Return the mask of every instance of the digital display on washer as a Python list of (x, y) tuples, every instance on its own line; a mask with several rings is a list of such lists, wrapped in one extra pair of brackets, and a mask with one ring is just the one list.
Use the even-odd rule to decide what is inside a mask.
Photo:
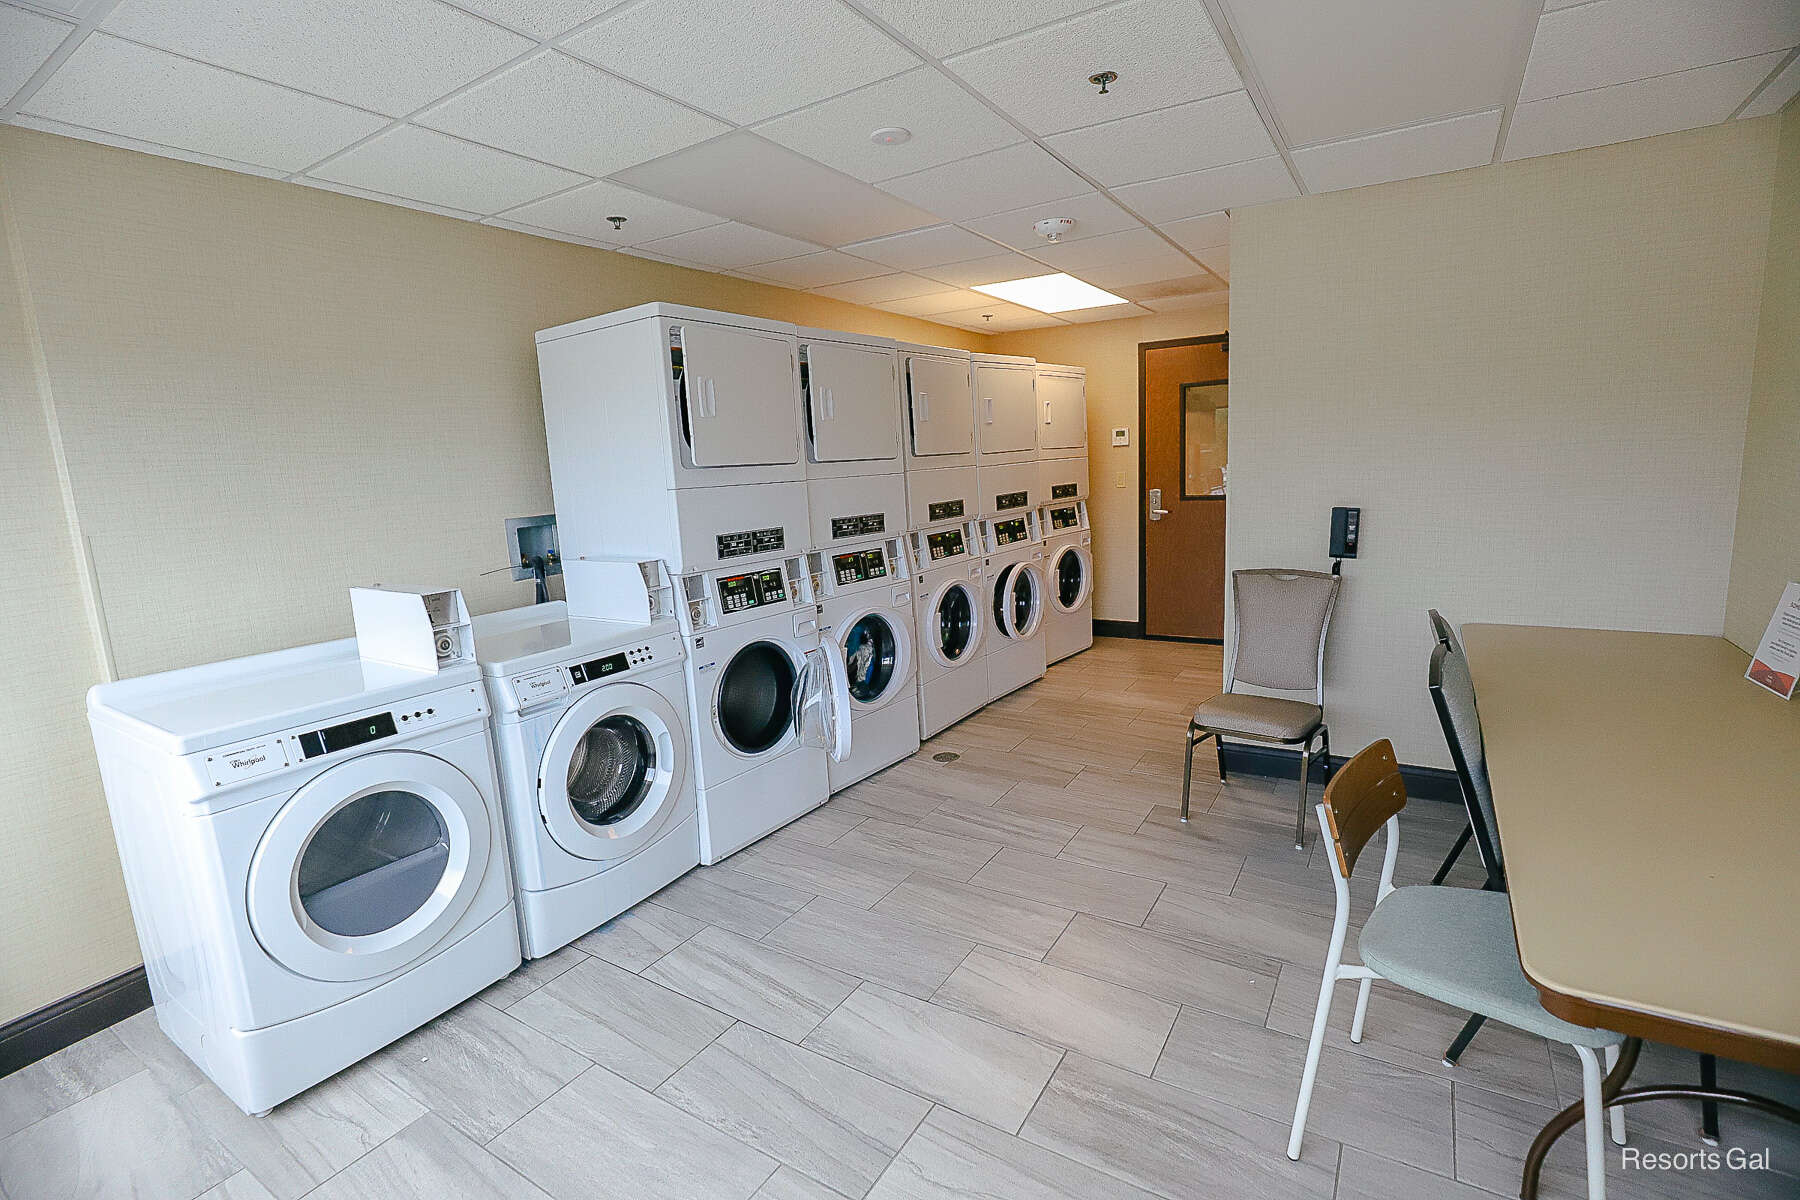
[(963, 534), (959, 528), (928, 534), (927, 540), (930, 559), (934, 561), (963, 554), (965, 550)]
[(876, 535), (885, 531), (885, 513), (873, 513), (853, 516), (833, 518), (831, 522), (832, 539), (838, 539)]
[(1051, 510), (1051, 520), (1052, 528), (1056, 529), (1075, 528), (1078, 524), (1078, 509), (1071, 506)]
[(1052, 484), (1051, 493), (1051, 500), (1076, 498), (1078, 491), (1078, 483)]
[(996, 546), (1004, 546), (1026, 540), (1028, 536), (1027, 522), (1024, 516), (1004, 521), (995, 522), (993, 527)]
[(785, 534), (781, 527), (768, 528), (715, 535), (717, 554), (721, 559), (756, 554), (777, 552), (785, 548)]
[(627, 670), (629, 665), (626, 653), (620, 652), (580, 664), (572, 665), (569, 669), (573, 684), (582, 684), (596, 680)]
[(887, 575), (887, 565), (884, 553), (877, 549), (838, 554), (833, 556), (834, 575), (838, 584), (846, 584), (883, 578)]
[(363, 744), (396, 734), (396, 725), (392, 712), (384, 712), (299, 735), (299, 740), (305, 757), (310, 758)]
[(1004, 511), (1025, 507), (1028, 502), (1028, 491), (1015, 491), (995, 495), (995, 511)]
[(719, 579), (718, 584), (722, 610), (728, 614), (744, 611), (766, 604), (784, 602), (787, 598), (785, 579), (781, 570), (773, 569)]
[(964, 513), (964, 503), (962, 499), (928, 504), (928, 520), (933, 523), (943, 520), (962, 517)]

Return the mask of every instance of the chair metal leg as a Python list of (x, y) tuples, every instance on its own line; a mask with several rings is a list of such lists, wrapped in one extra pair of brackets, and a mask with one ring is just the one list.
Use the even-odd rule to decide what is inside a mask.
[(1325, 783), (1329, 785), (1333, 775), (1333, 767), (1330, 750), (1328, 727), (1321, 725), (1319, 731), (1321, 742), (1321, 754), (1324, 764)]
[(1589, 1200), (1605, 1200), (1605, 1108), (1602, 1096), (1603, 1076), (1598, 1057), (1591, 1048), (1579, 1046), (1574, 1048), (1581, 1060), (1583, 1077), (1583, 1121), (1585, 1135)]
[(1352, 1043), (1359, 1044), (1363, 1041), (1364, 1025), (1372, 981), (1366, 978), (1360, 981), (1357, 1001), (1355, 1008), (1350, 1036)]
[(1335, 986), (1338, 980), (1348, 922), (1341, 915), (1335, 922), (1322, 979), (1286, 1155), (1292, 1160), (1299, 1160), (1305, 1125), (1329, 1020)]
[(1466, 823), (1463, 829), (1431, 881), (1432, 886), (1441, 885), (1469, 842), (1472, 836), (1472, 824)]
[(1443, 1059), (1445, 1065), (1454, 1067), (1462, 1054), (1486, 1020), (1483, 1015), (1473, 1014), (1446, 1052)]
[(1222, 737), (1215, 733), (1213, 737), (1217, 753), (1217, 759), (1219, 779), (1221, 783), (1227, 782), (1226, 756)]
[[(1702, 1102), (1702, 1122), (1699, 1136), (1707, 1146), (1717, 1146), (1719, 1141), (1718, 1106), (1716, 1101), (1707, 1100)], [(1700, 1054), (1701, 1085), (1703, 1089), (1717, 1090), (1716, 1059), (1713, 1054)]]
[[(1623, 1106), (1613, 1106), (1608, 1110), (1611, 1136), (1614, 1143), (1623, 1147), (1626, 1143), (1626, 1136)], [(1620, 1054), (1620, 1046), (1610, 1046), (1605, 1049), (1603, 1057), (1604, 1066), (1608, 1074), (1616, 1067)]]
[(1301, 746), (1299, 798), (1296, 825), (1296, 834), (1295, 849), (1304, 850), (1304, 837), (1306, 818), (1308, 807), (1307, 803), (1311, 756), (1310, 741)]
[(1184, 769), (1184, 780), (1180, 818), (1181, 822), (1186, 823), (1189, 818), (1189, 808), (1194, 751), (1198, 740), (1205, 738), (1203, 733), (1200, 739), (1195, 738), (1195, 729), (1191, 724), (1186, 733), (1186, 749)]

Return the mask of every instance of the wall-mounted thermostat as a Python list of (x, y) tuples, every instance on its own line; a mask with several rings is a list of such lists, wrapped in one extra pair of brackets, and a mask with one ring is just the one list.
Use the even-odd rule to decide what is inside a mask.
[(1130, 442), (1130, 428), (1120, 427), (1111, 430), (1111, 444), (1116, 447), (1128, 446)]

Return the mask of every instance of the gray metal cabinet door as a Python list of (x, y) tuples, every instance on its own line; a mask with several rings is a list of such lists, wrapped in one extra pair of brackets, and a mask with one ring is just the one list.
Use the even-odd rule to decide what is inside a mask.
[(778, 335), (707, 324), (687, 323), (682, 326), (683, 370), (691, 451), (696, 467), (721, 467), (786, 464), (799, 462), (797, 423), (799, 400), (792, 342)]
[(1005, 367), (977, 364), (974, 369), (976, 416), (981, 450), (988, 454), (1032, 450), (1036, 445), (1037, 420), (1034, 389), (1035, 372), (1029, 367)]
[(974, 447), (974, 419), (968, 363), (913, 355), (907, 361), (907, 398), (909, 404), (913, 455), (922, 456), (970, 453)]
[(1086, 447), (1085, 382), (1080, 377), (1039, 375), (1036, 382), (1038, 403), (1041, 417), (1037, 444), (1043, 449), (1069, 449)]
[(818, 462), (834, 462), (892, 458), (899, 454), (898, 403), (893, 352), (832, 343), (810, 343), (805, 346), (808, 370), (809, 408), (814, 450)]

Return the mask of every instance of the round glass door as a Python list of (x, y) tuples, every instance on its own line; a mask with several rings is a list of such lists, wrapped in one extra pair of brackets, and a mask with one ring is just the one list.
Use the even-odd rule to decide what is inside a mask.
[(577, 819), (597, 829), (614, 825), (635, 813), (650, 791), (657, 760), (655, 739), (641, 721), (627, 714), (614, 714), (590, 725), (574, 747), (566, 772), (566, 792)]
[(1017, 637), (1020, 626), (1014, 624), (1012, 618), (1014, 609), (1013, 596), (1015, 580), (1022, 575), (1017, 564), (1012, 564), (1005, 567), (994, 581), (992, 603), (996, 627), (1003, 637)]
[(568, 853), (593, 860), (623, 859), (658, 837), (673, 820), (684, 774), (688, 744), (682, 732), (684, 719), (665, 697), (650, 687), (622, 681), (591, 689), (563, 712), (545, 743), (539, 767), (538, 810), (553, 840)]
[(1057, 603), (1063, 611), (1072, 611), (1085, 599), (1087, 576), (1086, 566), (1079, 551), (1071, 546), (1064, 548), (1056, 561), (1055, 582)]
[(1042, 616), (1042, 594), (1040, 576), (1027, 564), (1019, 564), (1010, 573), (1010, 584), (1008, 590), (1008, 601), (1010, 605), (1009, 626), (1017, 637), (1028, 637), (1036, 632)]
[(329, 933), (349, 937), (364, 937), (394, 928), (425, 905), (442, 879), (449, 856), (448, 829), (432, 804), (411, 790), (395, 789), (368, 793), (337, 810), (315, 831), (299, 859), (296, 888), (301, 906), (312, 921)]
[(786, 651), (772, 642), (760, 641), (740, 649), (723, 671), (718, 686), (716, 714), (719, 728), (729, 747), (747, 756), (764, 753), (782, 741), (791, 728), (793, 717), (793, 695), (796, 678), (795, 668)]
[(853, 700), (864, 705), (879, 701), (887, 692), (897, 671), (900, 659), (900, 644), (891, 621), (879, 614), (870, 613), (855, 621), (841, 639), (849, 691)]
[(938, 649), (943, 659), (952, 663), (961, 659), (970, 649), (975, 633), (975, 609), (967, 586), (959, 583), (946, 590), (940, 598), (935, 609)]

